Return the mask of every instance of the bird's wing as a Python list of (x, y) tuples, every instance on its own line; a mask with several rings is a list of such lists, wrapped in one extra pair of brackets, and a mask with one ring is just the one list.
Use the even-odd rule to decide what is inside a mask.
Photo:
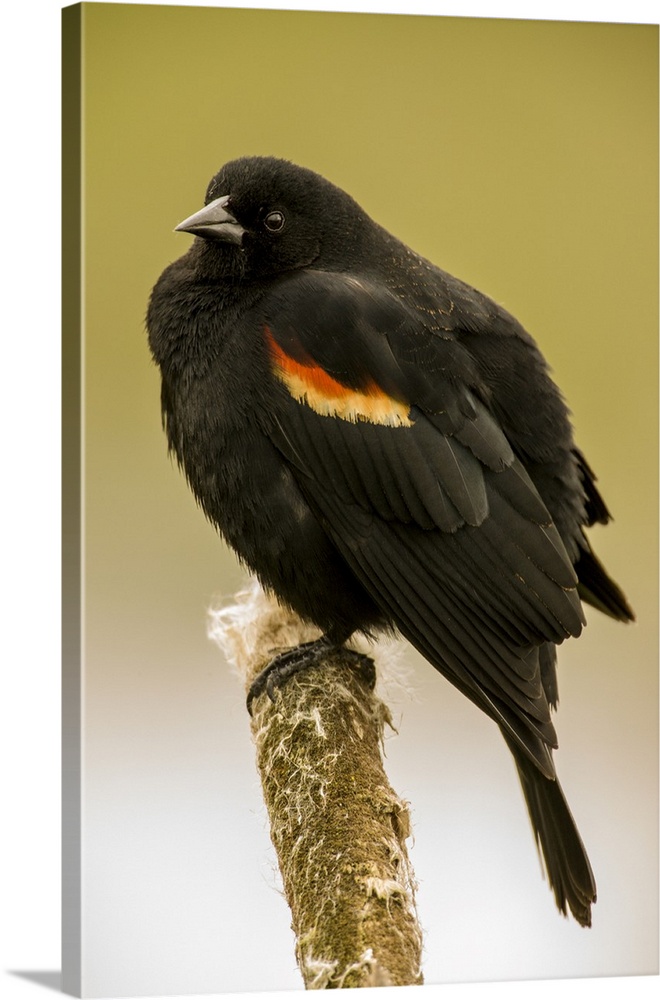
[[(586, 535), (582, 531), (576, 560), (574, 566), (578, 581), (578, 592), (582, 600), (615, 619), (626, 622), (635, 620), (634, 613), (621, 589), (610, 576), (592, 549)], [(585, 511), (587, 527), (597, 523), (605, 525), (611, 520), (611, 516), (596, 486), (596, 477), (581, 451), (575, 447), (574, 452), (578, 470), (585, 497)]]
[(322, 272), (310, 272), (285, 279), (260, 306), (258, 318), (276, 391), (265, 429), (289, 464), (305, 496), (355, 575), (404, 636), (461, 690), (500, 723), (548, 776), (554, 774), (548, 747), (556, 745), (539, 659), (539, 646), (579, 634), (583, 621), (573, 568), (545, 506), (480, 394), (468, 354), (451, 335), (434, 335), (395, 295), (366, 281)]

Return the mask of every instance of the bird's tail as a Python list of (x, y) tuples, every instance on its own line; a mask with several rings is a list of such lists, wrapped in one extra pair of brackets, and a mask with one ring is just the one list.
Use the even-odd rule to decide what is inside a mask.
[(567, 915), (567, 907), (582, 926), (591, 926), (591, 904), (596, 901), (596, 885), (587, 854), (558, 780), (551, 780), (544, 776), (525, 754), (504, 735), (515, 760), (532, 826), (550, 886), (553, 891), (558, 909), (562, 913)]

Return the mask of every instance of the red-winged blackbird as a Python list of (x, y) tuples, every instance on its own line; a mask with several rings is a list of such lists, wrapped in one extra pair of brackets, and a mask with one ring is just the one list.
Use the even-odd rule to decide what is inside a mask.
[(499, 726), (515, 760), (533, 826), (559, 910), (589, 926), (596, 892), (589, 861), (556, 776), (551, 750), (558, 745), (549, 710), (557, 703), (556, 644), (580, 633), (584, 620), (580, 598), (621, 621), (633, 619), (629, 606), (590, 548), (583, 529), (610, 520), (589, 465), (574, 443), (567, 409), (532, 338), (511, 315), (487, 297), (423, 259), (373, 221), (351, 197), (312, 171), (275, 158), (245, 158), (227, 164), (209, 183), (204, 208), (176, 227), (197, 237), (186, 254), (167, 268), (152, 291), (147, 322), (151, 348), (162, 375), (162, 411), (169, 444), (205, 513), (265, 587), (323, 633), (319, 641), (278, 656), (254, 685), (252, 698), (358, 633), (396, 630)]

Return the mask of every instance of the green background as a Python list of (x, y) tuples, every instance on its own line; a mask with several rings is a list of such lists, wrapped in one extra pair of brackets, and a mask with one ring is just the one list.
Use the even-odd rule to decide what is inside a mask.
[(597, 551), (626, 590), (639, 616), (636, 626), (622, 627), (591, 612), (585, 637), (560, 649), (559, 771), (595, 868), (600, 897), (589, 933), (558, 917), (539, 868), (513, 768), (496, 730), (412, 652), (404, 654), (411, 688), (394, 699), (399, 735), (387, 742), (388, 768), (395, 789), (412, 803), (427, 982), (648, 973), (657, 970), (657, 216), (657, 28), (643, 26), (83, 4), (83, 338), (85, 654), (84, 709), (84, 980), (87, 996), (299, 987), (287, 909), (279, 895), (239, 683), (205, 637), (206, 607), (238, 589), (244, 577), (200, 512), (168, 458), (160, 425), (157, 374), (148, 354), (143, 321), (150, 289), (163, 267), (190, 245), (173, 227), (200, 207), (209, 177), (228, 159), (247, 154), (279, 155), (313, 168), (350, 192), (372, 216), (421, 253), (507, 306), (537, 338), (572, 409), (578, 440), (594, 468), (616, 523), (591, 532)]

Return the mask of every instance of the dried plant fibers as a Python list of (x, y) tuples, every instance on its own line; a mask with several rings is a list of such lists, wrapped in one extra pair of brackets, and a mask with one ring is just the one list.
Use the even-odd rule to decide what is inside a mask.
[[(254, 701), (251, 723), (261, 781), (286, 896), (291, 909), (298, 963), (307, 989), (421, 984), (421, 934), (416, 915), (413, 874), (404, 842), (411, 832), (407, 805), (393, 792), (383, 769), (381, 750), (384, 726), (390, 721), (388, 708), (373, 692), (374, 671), (355, 667), (354, 662), (340, 653), (288, 680), (279, 691), (274, 705), (265, 694)], [(211, 633), (241, 673), (247, 689), (255, 676), (273, 656), (273, 650), (292, 646), (318, 635), (269, 598), (256, 586), (236, 597), (237, 603), (212, 614)]]

